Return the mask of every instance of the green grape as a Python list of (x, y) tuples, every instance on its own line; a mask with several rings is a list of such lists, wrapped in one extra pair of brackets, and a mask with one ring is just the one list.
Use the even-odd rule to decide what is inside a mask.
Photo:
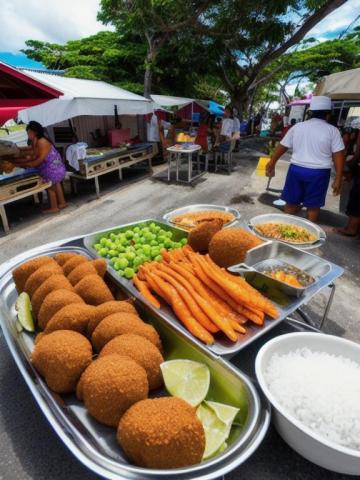
[(116, 257), (117, 255), (117, 250), (112, 249), (108, 251), (108, 255), (111, 257)]
[(153, 259), (158, 262), (162, 261), (162, 256), (160, 255), (157, 256)]
[(126, 251), (126, 247), (125, 247), (121, 245), (118, 245), (116, 249), (119, 254), (120, 252), (120, 254), (125, 252)]
[(124, 259), (125, 258), (129, 261), (133, 262), (133, 261), (136, 257), (136, 253), (135, 253), (131, 251), (130, 252), (126, 252), (124, 255)]
[(165, 248), (165, 244), (163, 243), (159, 243), (158, 246), (160, 250), (164, 248)]
[(129, 239), (133, 238), (134, 234), (135, 233), (131, 230), (127, 230), (125, 233), (125, 237), (128, 239)]
[(124, 276), (128, 279), (134, 278), (133, 277), (135, 274), (135, 272), (133, 268), (125, 268), (124, 272)]
[(149, 245), (152, 246), (157, 246), (158, 244), (158, 242), (154, 239), (155, 240), (151, 240)]
[(173, 244), (172, 240), (168, 239), (166, 239), (164, 243), (165, 248), (170, 249), (173, 245)]
[(111, 232), (109, 238), (113, 241), (115, 241), (117, 237), (115, 233), (113, 232), (112, 234)]
[(156, 225), (155, 223), (151, 223), (149, 227), (151, 232), (154, 233), (156, 233)]
[(165, 234), (167, 237), (171, 239), (173, 236), (173, 232), (169, 231), (166, 231)]
[(103, 237), (101, 238), (99, 243), (104, 247), (106, 246), (107, 242), (107, 241), (106, 237)]
[(139, 233), (134, 233), (134, 234), (133, 238), (132, 238), (135, 243), (139, 241), (140, 237)]
[(112, 257), (110, 260), (110, 265), (114, 266), (117, 261), (119, 260), (118, 257)]
[(152, 250), (150, 245), (146, 244), (144, 245), (143, 246), (143, 252), (145, 255), (149, 255), (151, 253), (151, 249)]
[(112, 246), (112, 241), (110, 239), (106, 239), (106, 247), (111, 248)]
[(99, 243), (97, 243), (93, 245), (93, 248), (97, 251), (99, 251), (102, 247), (103, 246)]
[(140, 243), (142, 244), (146, 244), (147, 242), (146, 238), (145, 237), (141, 237), (140, 239)]
[(117, 271), (119, 275), (123, 277), (124, 275), (124, 270), (120, 269)]
[(108, 254), (108, 249), (106, 248), (102, 248), (99, 250), (99, 254), (104, 257), (105, 256)]
[(123, 257), (120, 257), (116, 263), (116, 266), (118, 266), (118, 269), (122, 269), (124, 270), (127, 266), (128, 268), (129, 263), (127, 259)]
[(138, 245), (136, 249), (136, 254), (138, 255), (142, 255), (144, 253), (143, 248), (145, 246), (141, 245)]
[(158, 243), (162, 243), (164, 244), (167, 239), (167, 237), (163, 235), (161, 235), (157, 237), (157, 239)]
[(137, 227), (134, 227), (133, 231), (135, 232), (133, 233), (139, 234), (140, 232), (140, 227), (136, 226)]
[(173, 249), (181, 248), (182, 246), (180, 242), (174, 242), (173, 245)]
[(158, 247), (153, 247), (151, 250), (151, 255), (153, 258), (159, 255), (160, 253), (160, 248)]
[(188, 242), (187, 237), (186, 239), (185, 237), (180, 240), (181, 245), (186, 245)]

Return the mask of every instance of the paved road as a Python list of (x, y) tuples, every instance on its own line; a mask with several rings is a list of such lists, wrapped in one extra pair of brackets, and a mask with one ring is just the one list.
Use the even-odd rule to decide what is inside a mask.
[[(103, 179), (104, 195), (100, 200), (94, 200), (92, 186), (83, 187), (81, 196), (70, 199), (70, 207), (57, 216), (44, 218), (27, 200), (9, 208), (9, 216), (14, 228), (9, 236), (0, 238), (0, 262), (35, 246), (55, 240), (89, 233), (96, 230), (150, 217), (154, 217), (181, 205), (195, 203), (213, 203), (233, 205), (240, 210), (245, 218), (261, 213), (275, 211), (272, 205), (273, 197), (263, 193), (265, 181), (253, 175), (258, 154), (252, 147), (237, 156), (237, 170), (231, 176), (210, 174), (194, 188), (166, 184), (150, 179), (146, 179), (118, 188), (115, 177), (111, 181), (112, 186)], [(39, 411), (9, 354), (2, 338), (0, 340), (0, 480), (92, 480), (98, 478), (80, 465), (64, 447)], [(321, 220), (329, 235), (327, 245), (320, 254), (346, 267), (346, 273), (338, 283), (338, 289), (325, 331), (352, 338), (359, 342), (358, 313), (360, 306), (359, 274), (360, 270), (359, 245), (352, 240), (337, 237), (331, 230), (333, 225), (339, 225), (344, 219), (336, 214), (336, 200), (330, 196), (327, 207)], [(243, 478), (250, 480), (342, 480), (349, 477), (332, 474), (305, 461), (284, 444), (272, 428), (265, 441), (253, 457), (240, 468), (227, 476), (228, 480)], [(325, 297), (320, 295), (307, 307), (313, 320), (317, 322), (324, 306)], [(279, 174), (273, 185), (282, 184), (287, 165), (284, 161), (279, 167)]]

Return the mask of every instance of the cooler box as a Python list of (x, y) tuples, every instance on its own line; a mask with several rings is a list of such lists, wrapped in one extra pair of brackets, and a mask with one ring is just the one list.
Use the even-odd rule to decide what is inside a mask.
[(131, 133), (130, 128), (126, 128), (128, 129), (112, 129), (108, 131), (108, 135), (109, 145), (112, 147), (116, 147), (123, 143), (125, 143), (129, 142), (131, 137)]

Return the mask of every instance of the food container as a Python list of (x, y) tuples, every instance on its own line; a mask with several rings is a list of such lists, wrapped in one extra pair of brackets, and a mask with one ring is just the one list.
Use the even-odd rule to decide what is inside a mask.
[[(208, 204), (193, 204), (195, 205), (190, 205), (176, 209), (165, 214), (162, 218), (165, 222), (171, 225), (175, 225), (175, 224), (171, 222), (172, 217), (183, 214), (187, 213), (198, 212), (202, 211), (211, 210), (230, 213), (234, 215), (234, 220), (225, 224), (225, 228), (231, 226), (238, 222), (241, 216), (241, 214), (234, 208), (225, 206)], [(180, 226), (176, 225), (176, 227), (181, 228)]]
[(279, 213), (274, 214), (264, 214), (251, 218), (248, 225), (253, 234), (262, 239), (268, 241), (273, 239), (263, 235), (255, 228), (257, 224), (270, 223), (274, 223), (291, 224), (306, 229), (316, 236), (317, 240), (313, 242), (301, 243), (295, 243), (282, 240), (277, 240), (286, 244), (295, 246), (304, 250), (307, 250), (321, 247), (326, 242), (326, 232), (317, 225), (307, 220), (300, 217)]
[(138, 467), (128, 463), (116, 441), (115, 430), (99, 424), (89, 416), (83, 404), (76, 399), (75, 395), (60, 396), (51, 392), (30, 362), (30, 355), (34, 345), (34, 336), (24, 332), (18, 333), (15, 327), (15, 303), (18, 295), (11, 274), (12, 270), (25, 261), (40, 255), (52, 255), (58, 252), (70, 251), (89, 256), (87, 251), (82, 245), (82, 239), (75, 239), (62, 244), (58, 242), (34, 249), (9, 260), (0, 267), (0, 320), (5, 339), (12, 355), (34, 398), (55, 431), (77, 459), (101, 477), (114, 480), (123, 479), (135, 480), (158, 479), (190, 480), (197, 479), (208, 480), (220, 477), (244, 462), (259, 446), (268, 428), (270, 420), (270, 412), (267, 402), (262, 400), (253, 384), (246, 375), (195, 342), (184, 332), (178, 331), (171, 325), (152, 313), (146, 306), (138, 304), (140, 313), (143, 319), (153, 324), (162, 338), (166, 359), (187, 358), (208, 364), (211, 374), (211, 382), (209, 398), (240, 407), (243, 426), (234, 428), (229, 439), (229, 446), (222, 454), (195, 466), (171, 470), (155, 470)]
[[(248, 251), (244, 263), (230, 267), (228, 271), (241, 273), (251, 284), (264, 283), (269, 289), (276, 288), (285, 294), (290, 296), (294, 296), (298, 298), (303, 295), (311, 288), (317, 285), (320, 280), (330, 272), (332, 268), (330, 263), (322, 258), (303, 251), (299, 249), (278, 241), (269, 241)], [(266, 269), (277, 267), (281, 268), (282, 265), (291, 265), (304, 272), (314, 280), (306, 286), (302, 287), (296, 287), (270, 277), (263, 273)]]
[[(295, 299), (287, 297), (281, 299), (283, 305), (277, 305), (279, 310), (279, 316), (275, 321), (266, 316), (264, 325), (260, 327), (250, 323), (246, 324), (247, 332), (236, 342), (231, 341), (221, 334), (217, 334), (215, 343), (208, 348), (218, 355), (222, 355), (229, 358), (237, 353), (246, 346), (260, 336), (264, 334), (270, 329), (277, 325), (304, 303), (305, 303), (323, 288), (331, 283), (343, 273), (343, 269), (334, 264), (327, 262), (331, 267), (330, 271), (326, 274), (322, 276), (316, 284), (309, 287), (305, 295)], [(169, 307), (162, 301), (160, 309), (155, 309), (140, 293), (134, 286), (133, 282), (121, 277), (108, 263), (108, 271), (113, 280), (128, 292), (128, 294), (139, 300), (165, 321), (171, 323), (174, 328), (187, 334), (193, 338), (182, 325)], [(187, 232), (168, 224), (152, 219), (148, 219), (141, 222), (132, 223), (97, 232), (84, 237), (83, 244), (94, 257), (100, 257), (93, 246), (103, 234), (107, 233), (118, 232), (137, 226), (144, 226), (153, 222), (165, 229), (172, 231), (174, 240), (177, 241), (187, 236)], [(252, 259), (252, 255), (260, 261), (268, 258), (268, 255), (276, 254), (278, 246), (284, 247), (286, 252), (290, 249), (295, 250), (299, 255), (305, 254), (301, 263), (306, 267), (310, 261), (307, 253), (279, 242), (267, 242), (266, 244), (256, 247), (248, 252), (246, 259), (246, 263), (248, 263), (248, 258)], [(200, 341), (193, 339), (199, 346), (205, 347)], [(302, 268), (300, 264), (292, 262), (293, 264)], [(311, 259), (319, 257), (310, 255)], [(288, 258), (285, 254), (283, 258)]]
[(260, 350), (256, 358), (256, 375), (261, 388), (273, 407), (273, 419), (276, 429), (285, 441), (298, 453), (310, 461), (322, 467), (339, 473), (360, 476), (360, 452), (339, 445), (320, 436), (290, 414), (279, 402), (270, 391), (264, 376), (264, 372), (271, 357), (275, 354), (281, 355), (300, 348), (306, 347), (311, 350), (324, 352), (335, 355), (341, 355), (351, 359), (360, 364), (360, 345), (345, 339), (320, 333), (293, 333), (282, 335), (267, 342)]

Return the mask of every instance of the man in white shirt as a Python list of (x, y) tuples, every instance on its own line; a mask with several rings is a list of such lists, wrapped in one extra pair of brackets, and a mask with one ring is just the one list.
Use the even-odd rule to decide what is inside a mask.
[(298, 123), (291, 128), (280, 142), (266, 168), (267, 176), (274, 176), (276, 163), (281, 156), (290, 148), (292, 152), (291, 162), (282, 194), (282, 199), (286, 202), (285, 213), (294, 214), (298, 213), (304, 205), (307, 209), (307, 218), (315, 223), (318, 219), (320, 208), (325, 205), (326, 194), (329, 185), (332, 163), (335, 167), (336, 175), (332, 186), (334, 195), (338, 195), (341, 190), (343, 171), (345, 159), (344, 146), (339, 130), (327, 122), (327, 118), (331, 111), (331, 98), (323, 96), (313, 96), (310, 106), (311, 119), (304, 122)]
[(234, 125), (232, 108), (227, 106), (224, 111), (224, 117), (221, 123), (220, 133), (218, 133), (216, 142), (221, 152), (225, 153), (229, 151), (232, 138)]

